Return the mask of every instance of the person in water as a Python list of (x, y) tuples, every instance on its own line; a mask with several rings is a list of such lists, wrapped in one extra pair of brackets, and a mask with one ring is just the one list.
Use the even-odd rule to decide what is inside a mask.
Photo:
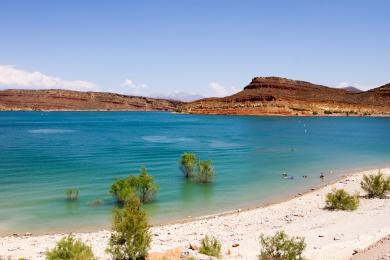
[(324, 175), (322, 171), (321, 173), (320, 175), (320, 179), (324, 180), (322, 179), (324, 179)]

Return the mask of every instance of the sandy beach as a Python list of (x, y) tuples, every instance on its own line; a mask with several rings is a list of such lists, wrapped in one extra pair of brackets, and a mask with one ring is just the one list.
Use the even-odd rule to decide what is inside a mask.
[[(361, 198), (359, 208), (354, 212), (334, 211), (324, 210), (326, 194), (335, 188), (343, 188), (350, 192), (359, 192), (361, 196), (365, 194), (360, 187), (360, 182), (363, 175), (377, 173), (378, 169), (357, 173), (353, 173), (333, 183), (295, 197), (286, 201), (264, 207), (243, 211), (238, 210), (234, 213), (204, 217), (189, 222), (153, 227), (151, 229), (153, 239), (150, 254), (174, 249), (194, 254), (189, 248), (189, 244), (198, 245), (200, 240), (207, 234), (212, 235), (219, 239), (222, 244), (223, 259), (255, 259), (260, 251), (259, 238), (260, 234), (273, 234), (277, 231), (283, 230), (290, 235), (304, 237), (307, 244), (305, 255), (308, 259), (350, 259), (357, 251), (360, 258), (366, 251), (375, 256), (375, 248), (386, 255), (390, 250), (387, 242), (375, 247), (367, 248), (390, 234), (390, 199), (373, 199)], [(52, 247), (65, 234), (58, 234), (35, 236), (29, 234), (24, 236), (9, 236), (0, 238), (0, 256), (15, 259), (22, 257), (30, 259), (43, 259), (45, 250)], [(76, 234), (76, 236), (92, 246), (95, 254), (101, 259), (110, 259), (105, 250), (110, 233), (107, 229), (97, 232)], [(380, 170), (386, 175), (390, 175), (390, 168)], [(238, 243), (236, 247), (231, 246)]]

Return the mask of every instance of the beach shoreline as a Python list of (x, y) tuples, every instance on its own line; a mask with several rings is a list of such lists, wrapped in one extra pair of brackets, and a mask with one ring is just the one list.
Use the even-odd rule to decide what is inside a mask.
[[(289, 199), (268, 205), (210, 215), (183, 220), (172, 224), (158, 225), (151, 227), (153, 240), (150, 252), (162, 252), (176, 248), (184, 251), (188, 250), (189, 243), (198, 244), (203, 235), (210, 234), (216, 236), (222, 243), (223, 258), (234, 259), (241, 257), (241, 259), (254, 259), (259, 252), (260, 248), (258, 238), (261, 233), (271, 234), (279, 230), (285, 230), (289, 235), (304, 236), (308, 245), (304, 255), (310, 259), (322, 259), (326, 256), (330, 259), (347, 259), (352, 256), (354, 250), (360, 251), (386, 236), (390, 234), (390, 224), (387, 220), (390, 215), (390, 200), (368, 199), (362, 198), (360, 208), (353, 212), (328, 211), (323, 209), (326, 193), (335, 188), (343, 188), (351, 192), (358, 191), (362, 193), (360, 189), (360, 181), (363, 174), (371, 174), (376, 173), (378, 169), (350, 174), (316, 188)], [(54, 234), (35, 236), (29, 234), (22, 236), (5, 236), (0, 238), (0, 256), (25, 257), (32, 259), (41, 259), (46, 248), (51, 248), (65, 234)], [(87, 243), (91, 244), (96, 255), (101, 259), (109, 259), (104, 250), (111, 233), (107, 229), (95, 232), (74, 233), (75, 235)], [(390, 168), (380, 169), (385, 175), (390, 175)], [(237, 247), (230, 247), (235, 243), (240, 245)], [(229, 250), (230, 255), (226, 255)]]

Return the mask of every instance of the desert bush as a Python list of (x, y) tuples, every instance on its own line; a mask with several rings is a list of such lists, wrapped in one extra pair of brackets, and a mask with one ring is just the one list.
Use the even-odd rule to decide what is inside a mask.
[(151, 240), (151, 236), (149, 232), (149, 228), (145, 211), (141, 208), (141, 204), (138, 197), (133, 193), (126, 201), (123, 208), (117, 208), (114, 210), (113, 219), (112, 233), (110, 238), (108, 247), (106, 251), (112, 255), (114, 260), (133, 259), (131, 260), (140, 259), (144, 259), (147, 255)]
[(303, 260), (304, 258), (302, 255), (306, 245), (303, 238), (298, 237), (294, 237), (290, 238), (285, 232), (281, 231), (272, 236), (268, 236), (262, 235), (260, 237), (261, 251), (258, 257), (259, 260)]
[(74, 238), (74, 237), (70, 235), (63, 238), (57, 242), (56, 246), (52, 249), (45, 252), (46, 258), (48, 260), (91, 260), (98, 259), (94, 255), (92, 251), (91, 247), (85, 244), (80, 240)]
[(348, 194), (345, 190), (341, 189), (336, 190), (335, 188), (333, 191), (327, 194), (326, 199), (326, 208), (332, 210), (356, 210), (359, 204), (359, 198), (358, 194), (352, 195)]
[(326, 110), (325, 109), (324, 114), (332, 114), (332, 111), (328, 110)]
[(210, 256), (220, 257), (221, 249), (221, 245), (219, 241), (215, 238), (214, 237), (210, 237), (206, 235), (201, 241), (201, 245), (199, 249), (199, 253), (204, 254)]
[(76, 188), (70, 188), (65, 191), (65, 192), (67, 200), (71, 201), (78, 200), (79, 196), (79, 190)]
[(206, 161), (199, 160), (198, 163), (198, 173), (197, 178), (199, 182), (204, 183), (208, 183), (212, 182), (215, 174), (212, 166), (212, 162), (209, 160), (204, 160)]
[(362, 180), (361, 183), (361, 188), (365, 191), (366, 191), (369, 198), (375, 198), (373, 197), (382, 198), (386, 197), (386, 193), (390, 191), (390, 177), (385, 177), (379, 170), (378, 174), (374, 175), (364, 175)]
[(149, 175), (146, 168), (142, 167), (140, 175), (136, 176), (135, 175), (131, 175), (123, 179), (117, 178), (110, 188), (110, 193), (116, 198), (118, 202), (123, 203), (133, 194), (135, 193), (139, 198), (142, 203), (149, 203), (154, 199), (156, 194), (159, 190), (159, 186), (155, 182), (153, 176)]
[(193, 153), (183, 153), (181, 156), (180, 164), (180, 168), (186, 178), (190, 178), (194, 176), (194, 170), (196, 165), (197, 159), (195, 154)]

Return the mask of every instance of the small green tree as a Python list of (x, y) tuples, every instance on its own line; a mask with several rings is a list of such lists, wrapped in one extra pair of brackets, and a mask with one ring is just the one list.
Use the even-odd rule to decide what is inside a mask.
[(85, 244), (80, 240), (74, 238), (74, 237), (70, 235), (62, 238), (56, 245), (53, 249), (45, 251), (46, 259), (49, 260), (93, 260), (98, 259), (94, 255), (92, 251), (91, 247)]
[(221, 244), (216, 238), (212, 237), (211, 238), (206, 235), (201, 241), (201, 245), (199, 249), (199, 253), (211, 256), (220, 257), (221, 249)]
[(124, 207), (121, 209), (117, 208), (114, 210), (113, 221), (113, 231), (110, 238), (108, 247), (106, 251), (112, 255), (114, 260), (118, 260), (129, 259), (129, 260), (144, 259), (147, 255), (151, 241), (151, 236), (149, 232), (149, 228), (145, 211), (141, 208), (141, 204), (137, 196), (133, 193), (126, 201)]
[(304, 242), (304, 238), (296, 237), (289, 238), (289, 236), (282, 231), (281, 231), (272, 236), (266, 236), (262, 234), (260, 237), (261, 251), (258, 257), (259, 260), (304, 260), (303, 252), (306, 247), (306, 243)]
[(204, 160), (199, 160), (198, 163), (198, 175), (197, 177), (199, 182), (204, 183), (208, 183), (212, 182), (215, 174), (213, 169), (211, 160), (207, 160), (203, 161)]
[(386, 197), (386, 193), (390, 191), (390, 177), (385, 177), (379, 170), (377, 175), (368, 175), (370, 176), (365, 175), (364, 174), (363, 179), (361, 182), (361, 188), (365, 191), (366, 191), (369, 198), (375, 198), (373, 197), (382, 198)]
[(336, 190), (335, 188), (333, 191), (327, 194), (326, 199), (326, 208), (332, 210), (356, 210), (359, 205), (359, 198), (358, 194), (352, 195), (348, 194), (345, 190), (341, 189)]
[(67, 200), (71, 201), (78, 200), (79, 196), (79, 190), (76, 188), (70, 188), (65, 191), (65, 192)]
[(154, 178), (153, 176), (149, 175), (146, 169), (147, 168), (142, 167), (140, 175), (138, 177), (137, 187), (137, 191), (139, 195), (140, 201), (143, 203), (147, 203), (152, 201), (159, 190), (159, 186), (155, 183)]
[(149, 203), (154, 199), (156, 194), (159, 190), (159, 186), (155, 182), (153, 176), (149, 175), (146, 168), (142, 167), (140, 175), (136, 176), (135, 175), (131, 175), (123, 179), (117, 178), (113, 184), (111, 185), (110, 192), (117, 200), (119, 202), (123, 204), (133, 193), (137, 194), (139, 198), (142, 203)]
[(196, 165), (197, 159), (195, 154), (193, 153), (186, 153), (188, 152), (181, 154), (180, 167), (180, 168), (186, 178), (192, 178), (194, 175), (194, 170)]

